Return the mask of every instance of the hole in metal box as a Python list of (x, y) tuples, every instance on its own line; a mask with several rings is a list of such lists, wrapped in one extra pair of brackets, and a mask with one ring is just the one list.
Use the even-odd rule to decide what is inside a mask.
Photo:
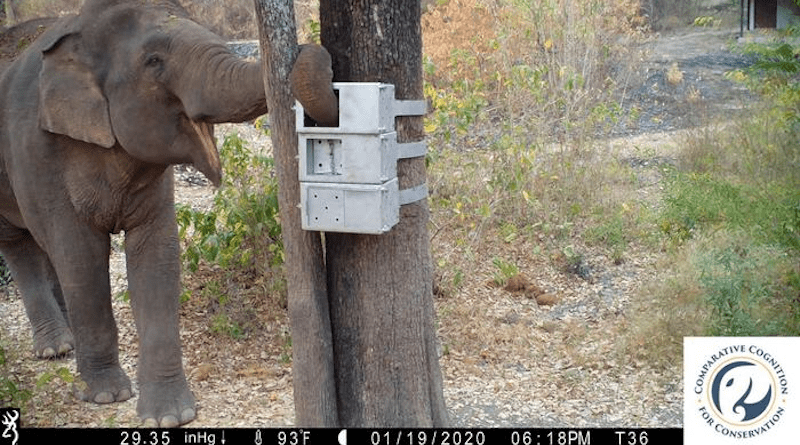
[[(304, 127), (329, 128), (338, 128), (336, 127), (325, 127), (321, 125), (307, 114), (305, 112), (303, 122)], [(337, 99), (337, 108), (339, 103), (339, 90), (334, 88), (334, 93)], [(341, 113), (340, 111), (339, 119), (341, 119)]]
[(337, 139), (308, 138), (306, 146), (307, 174), (316, 175), (342, 175), (344, 167), (343, 159), (342, 140)]

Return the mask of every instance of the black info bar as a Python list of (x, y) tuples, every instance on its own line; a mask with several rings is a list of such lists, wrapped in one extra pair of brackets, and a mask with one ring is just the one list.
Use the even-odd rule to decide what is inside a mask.
[(17, 445), (33, 445), (44, 443), (115, 445), (347, 445), (592, 445), (674, 445), (683, 443), (683, 430), (679, 428), (455, 428), (451, 429), (351, 428), (198, 428), (186, 427), (178, 429), (86, 429), (54, 428), (48, 429), (20, 428)]

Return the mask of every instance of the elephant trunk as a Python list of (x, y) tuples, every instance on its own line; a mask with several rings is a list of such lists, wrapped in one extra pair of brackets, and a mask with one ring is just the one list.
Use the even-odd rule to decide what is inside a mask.
[(256, 62), (248, 62), (240, 59), (229, 51), (224, 45), (215, 45), (206, 49), (204, 53), (188, 63), (186, 69), (181, 70), (182, 74), (175, 91), (183, 104), (186, 115), (193, 121), (211, 124), (231, 122), (242, 122), (254, 119), (267, 112), (266, 98), (262, 74), (261, 64)]
[[(188, 92), (190, 100), (184, 102), (189, 118), (209, 123), (238, 122), (250, 120), (267, 112), (265, 92), (261, 63), (255, 62), (246, 62), (231, 54), (226, 48), (215, 48), (207, 59), (208, 69), (189, 74), (194, 77), (201, 76), (205, 78), (199, 82), (200, 88)], [(332, 87), (331, 56), (321, 45), (309, 44), (302, 45), (289, 79), (293, 95), (303, 106), (307, 114), (322, 126), (333, 127), (338, 126), (338, 100)], [(196, 80), (190, 83), (199, 84)]]
[[(208, 123), (241, 122), (253, 119), (267, 112), (266, 99), (261, 63), (245, 61), (232, 54), (224, 44), (213, 44), (199, 51), (186, 50), (187, 59), (186, 68), (182, 70), (175, 91), (183, 103), (186, 115), (193, 121)], [(289, 79), (293, 95), (303, 106), (307, 114), (323, 126), (338, 126), (338, 100), (332, 88), (331, 56), (322, 46), (311, 44), (302, 46)]]
[(330, 55), (324, 47), (314, 44), (301, 45), (299, 53), (290, 75), (290, 82), (292, 93), (298, 101), (302, 104), (306, 114), (316, 121), (319, 125), (326, 127), (337, 127), (339, 118), (338, 101), (332, 87), (332, 79), (333, 75)]

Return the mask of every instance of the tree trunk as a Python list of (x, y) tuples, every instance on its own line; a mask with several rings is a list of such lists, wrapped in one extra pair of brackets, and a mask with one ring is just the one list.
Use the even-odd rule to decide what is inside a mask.
[(4, 8), (5, 12), (5, 26), (10, 27), (16, 24), (16, 17), (14, 9), (12, 4), (12, 0), (5, 0)]
[[(333, 337), (339, 419), (342, 427), (442, 427), (448, 424), (437, 352), (432, 289), (432, 271), (427, 223), (429, 218), (427, 200), (401, 207), (400, 222), (389, 232), (379, 236), (326, 233), (326, 248), (329, 296)], [(423, 99), (420, 15), (420, 0), (354, 0), (342, 1), (320, 0), (321, 40), (333, 57), (334, 81), (386, 82), (394, 84), (397, 99)], [(426, 182), (424, 157), (399, 161), (398, 174), (401, 190)], [(398, 142), (413, 142), (425, 137), (421, 117), (397, 118)]]
[(276, 169), (279, 182), (279, 204), (285, 255), (285, 264), (288, 293), (288, 305), (293, 347), (293, 384), (297, 426), (312, 427), (338, 427), (330, 321), (326, 285), (326, 274), (320, 233), (302, 230), (299, 207), (300, 197), (297, 157), (297, 138), (293, 108), (294, 103), (289, 84), (289, 74), (297, 54), (297, 46), (293, 2), (289, 0), (254, 0), (259, 26), (260, 43)]

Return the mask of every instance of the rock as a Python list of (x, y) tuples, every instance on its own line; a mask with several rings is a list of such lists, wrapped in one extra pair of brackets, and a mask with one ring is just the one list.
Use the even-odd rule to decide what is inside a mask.
[(557, 304), (560, 299), (556, 293), (545, 293), (534, 297), (538, 305), (545, 306), (551, 306)]

